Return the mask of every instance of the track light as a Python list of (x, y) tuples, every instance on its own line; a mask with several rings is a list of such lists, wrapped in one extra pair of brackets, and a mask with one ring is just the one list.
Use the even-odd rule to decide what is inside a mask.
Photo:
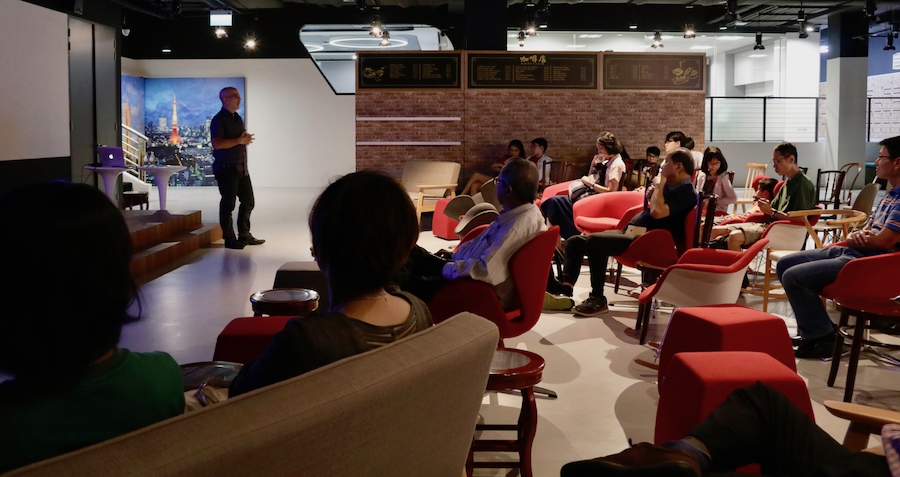
[(520, 29), (518, 33), (518, 43), (520, 47), (524, 47), (525, 43), (526, 35), (525, 31)]
[(802, 39), (808, 38), (809, 34), (809, 30), (805, 22), (800, 24), (799, 38)]
[(390, 34), (387, 30), (383, 30), (381, 36), (381, 41), (380, 45), (384, 47), (387, 47), (391, 45), (390, 40)]
[(629, 23), (629, 29), (637, 29), (638, 27), (637, 23), (633, 21)]
[(693, 24), (686, 24), (685, 27), (684, 38), (687, 39), (692, 39), (696, 37), (696, 35)]
[(383, 27), (378, 16), (375, 16), (372, 21), (369, 33), (371, 37), (372, 36), (376, 38), (381, 38), (384, 31)]
[(244, 45), (246, 49), (252, 50), (256, 48), (257, 44), (255, 39), (254, 38), (250, 38), (246, 40), (245, 45)]
[(752, 50), (764, 50), (765, 48), (762, 44), (762, 33), (757, 31), (756, 36), (756, 40), (755, 45)]
[(893, 32), (890, 32), (887, 37), (887, 41), (886, 46), (882, 49), (885, 50), (896, 50), (895, 46), (894, 46), (893, 42), (895, 35)]
[(219, 39), (226, 38), (228, 37), (227, 32), (224, 27), (217, 27), (214, 32), (216, 37)]
[(131, 29), (128, 27), (125, 16), (123, 15), (122, 25), (121, 29), (122, 35), (126, 37), (130, 35)]
[(874, 0), (867, 0), (864, 10), (865, 15), (870, 19), (874, 17), (876, 13), (876, 4)]
[(661, 34), (659, 30), (657, 30), (654, 35), (654, 40), (652, 45), (651, 45), (653, 49), (660, 48), (664, 48), (664, 46), (662, 42)]
[(719, 30), (722, 31), (727, 30), (728, 27), (726, 23), (722, 23), (721, 25), (720, 23)]
[(525, 33), (529, 36), (535, 36), (537, 35), (537, 31), (536, 24), (533, 22), (528, 22), (526, 25), (525, 29)]
[(805, 13), (803, 9), (801, 8), (797, 13), (797, 21), (798, 23), (802, 23), (805, 22)]

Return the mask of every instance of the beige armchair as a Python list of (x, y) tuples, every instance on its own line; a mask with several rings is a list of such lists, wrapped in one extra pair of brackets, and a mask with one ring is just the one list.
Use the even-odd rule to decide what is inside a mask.
[(453, 162), (419, 161), (408, 161), (404, 166), (400, 184), (408, 193), (416, 208), (417, 216), (421, 222), (421, 213), (434, 211), (438, 200), (445, 197), (455, 197), (455, 191), (457, 187), (461, 167), (459, 163)]

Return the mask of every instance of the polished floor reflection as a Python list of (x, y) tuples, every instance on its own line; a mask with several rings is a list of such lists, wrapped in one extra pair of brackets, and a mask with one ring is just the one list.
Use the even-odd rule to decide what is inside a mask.
[[(628, 294), (638, 276), (631, 271), (624, 276), (625, 287), (613, 296), (611, 284), (607, 292), (613, 305), (609, 313), (595, 318), (577, 318), (566, 312), (545, 313), (530, 332), (506, 342), (506, 346), (534, 351), (547, 360), (542, 385), (559, 393), (559, 399), (538, 398), (538, 424), (534, 450), (535, 476), (556, 476), (565, 462), (617, 452), (626, 447), (628, 437), (635, 442), (652, 440), (658, 394), (655, 373), (634, 363), (635, 357), (652, 360), (653, 352), (625, 332), (634, 326), (637, 300)], [(277, 267), (288, 261), (310, 260), (307, 214), (318, 189), (256, 189), (256, 206), (252, 218), (252, 233), (268, 242), (241, 250), (226, 250), (220, 243), (211, 249), (198, 251), (141, 283), (142, 320), (125, 328), (121, 345), (136, 351), (162, 350), (171, 353), (179, 363), (211, 360), (217, 334), (232, 318), (251, 315), (249, 296), (256, 291), (271, 288)], [(900, 369), (861, 360), (853, 401), (900, 410)], [(798, 365), (800, 375), (808, 382), (818, 423), (840, 441), (848, 424), (830, 416), (821, 404), (824, 399), (841, 400), (847, 365), (843, 365), (835, 388), (825, 386), (830, 362), (801, 360)], [(170, 188), (167, 208), (203, 210), (204, 222), (215, 222), (219, 197), (215, 188)], [(486, 422), (513, 421), (517, 415), (520, 397), (506, 394), (487, 394), (481, 413)], [(422, 232), (419, 243), (427, 249), (452, 248), (456, 243), (436, 238), (429, 232)], [(651, 323), (651, 340), (660, 337), (669, 315), (665, 307)], [(774, 301), (769, 310), (784, 317), (792, 327), (791, 310), (786, 301)], [(575, 289), (575, 300), (585, 299), (589, 291), (586, 266)], [(477, 475), (508, 475), (506, 470), (479, 469)], [(762, 300), (754, 297), (741, 298), (741, 303), (759, 308)]]

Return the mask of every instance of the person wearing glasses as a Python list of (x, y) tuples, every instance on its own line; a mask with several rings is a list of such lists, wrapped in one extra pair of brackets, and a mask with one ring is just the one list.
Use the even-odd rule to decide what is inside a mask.
[(787, 219), (787, 212), (812, 209), (815, 207), (816, 193), (815, 186), (805, 174), (800, 170), (797, 159), (797, 149), (792, 143), (782, 142), (774, 149), (772, 159), (776, 175), (784, 176), (787, 180), (771, 202), (760, 198), (757, 202), (760, 212), (766, 216), (767, 220), (763, 222), (746, 222), (713, 227), (711, 234), (711, 240), (727, 235), (727, 249), (734, 251), (740, 251), (743, 247), (747, 247), (759, 240), (769, 223)]
[(801, 339), (795, 354), (797, 358), (831, 358), (836, 337), (831, 321), (819, 296), (820, 290), (834, 281), (845, 264), (853, 259), (899, 251), (900, 233), (900, 136), (883, 140), (876, 162), (876, 174), (878, 178), (887, 180), (893, 188), (881, 201), (865, 228), (848, 234), (845, 245), (803, 251), (787, 255), (778, 261), (776, 271), (796, 316)]
[[(212, 119), (210, 125), (210, 133), (214, 156), (213, 171), (216, 178), (221, 197), (219, 211), (219, 217), (226, 249), (242, 249), (247, 245), (258, 245), (266, 241), (253, 237), (250, 232), (250, 215), (254, 205), (254, 195), (248, 169), (246, 147), (253, 142), (254, 136), (246, 131), (243, 120), (237, 112), (241, 103), (241, 96), (235, 87), (227, 87), (220, 90), (219, 97), (222, 103), (222, 108)], [(232, 214), (238, 199), (240, 203), (237, 220), (238, 235), (235, 235)]]
[(426, 302), (447, 282), (463, 277), (469, 277), (492, 285), (504, 309), (509, 310), (515, 307), (517, 292), (507, 265), (516, 251), (547, 228), (541, 210), (533, 203), (537, 195), (538, 171), (535, 164), (528, 160), (516, 158), (509, 161), (502, 169), (497, 179), (496, 196), (502, 207), (500, 214), (490, 225), (475, 238), (464, 243), (453, 253), (445, 252), (434, 255), (419, 247), (414, 248), (406, 265), (404, 275), (398, 280), (400, 289), (411, 293)]

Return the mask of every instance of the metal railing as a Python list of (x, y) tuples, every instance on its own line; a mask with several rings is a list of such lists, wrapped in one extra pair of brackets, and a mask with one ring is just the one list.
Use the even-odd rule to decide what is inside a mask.
[[(126, 165), (136, 167), (144, 166), (146, 155), (146, 145), (149, 139), (147, 136), (128, 126), (123, 124), (122, 127), (122, 144)], [(142, 180), (145, 180), (145, 175), (143, 171), (129, 170), (128, 172)]]
[[(826, 97), (707, 97), (705, 116), (705, 141), (772, 141), (817, 142), (824, 139)], [(876, 142), (888, 137), (895, 136), (900, 129), (900, 96), (894, 97), (868, 97), (866, 107), (866, 142)]]

